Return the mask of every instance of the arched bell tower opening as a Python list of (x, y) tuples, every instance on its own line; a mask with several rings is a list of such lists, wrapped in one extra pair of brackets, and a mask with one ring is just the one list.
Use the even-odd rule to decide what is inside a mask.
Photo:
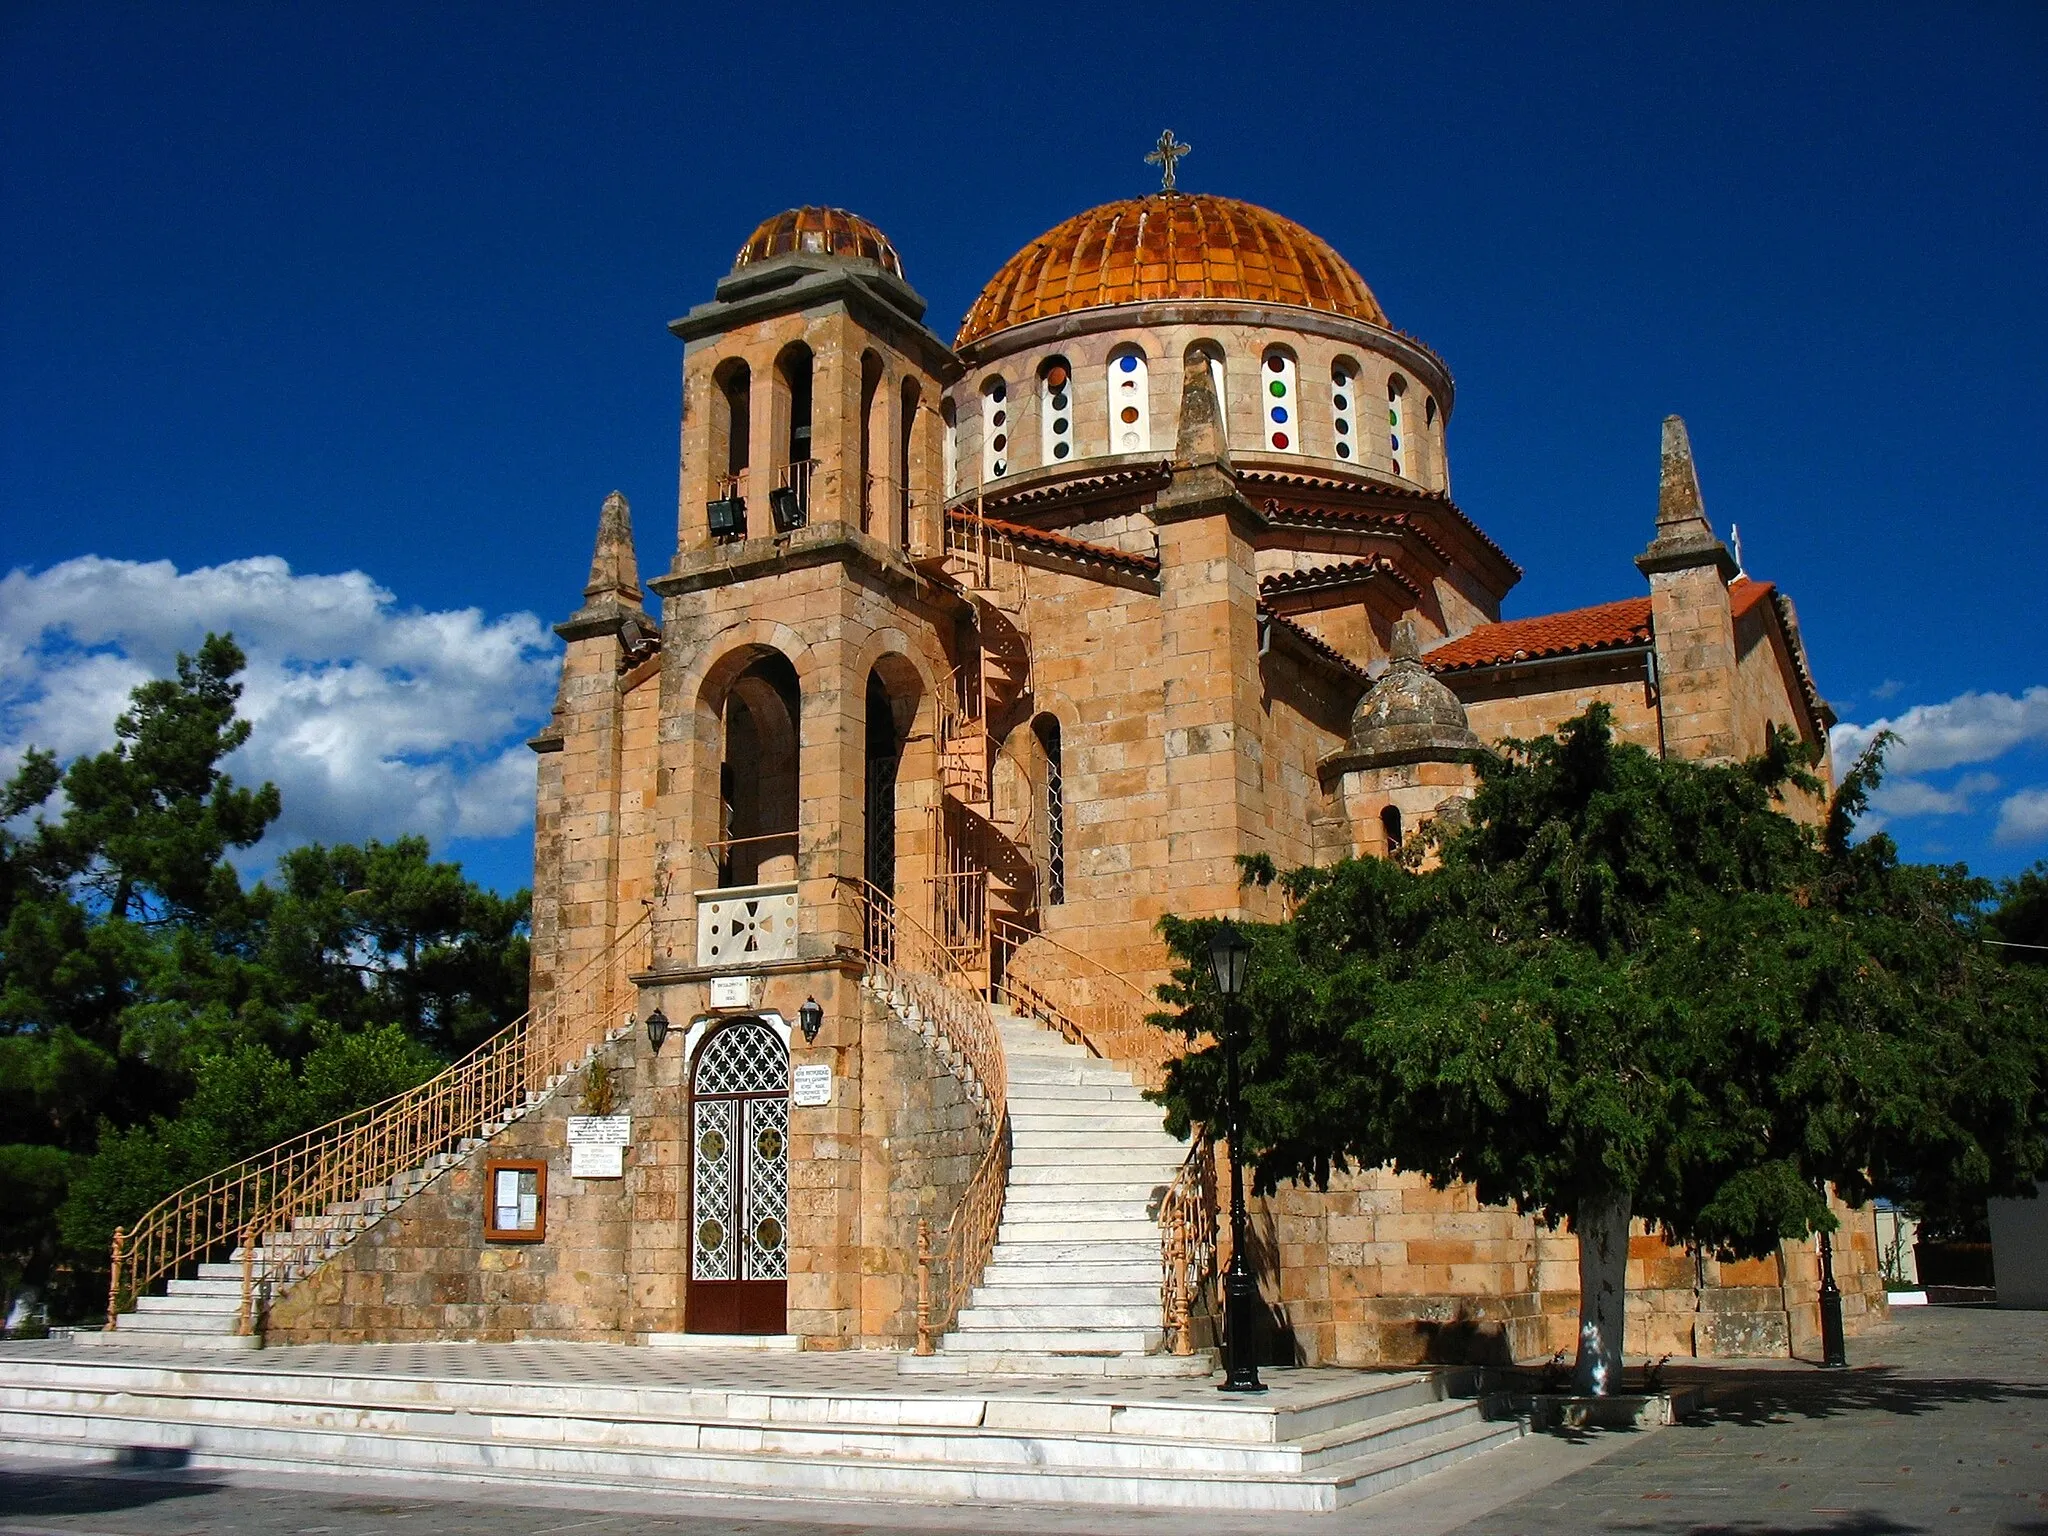
[(779, 653), (768, 651), (751, 661), (733, 681), (726, 695), (723, 713), (723, 750), (720, 767), (720, 828), (714, 844), (720, 887), (741, 887), (784, 882), (796, 879), (800, 749), (801, 692), (793, 665)]

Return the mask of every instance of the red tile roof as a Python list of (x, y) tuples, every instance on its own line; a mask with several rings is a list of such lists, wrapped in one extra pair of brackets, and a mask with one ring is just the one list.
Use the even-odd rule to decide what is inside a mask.
[(1651, 636), (1651, 599), (1645, 596), (1558, 613), (1483, 625), (1428, 652), (1422, 659), (1431, 670), (1438, 673), (1503, 663), (1600, 651), (1649, 643)]
[(948, 520), (960, 523), (979, 523), (1017, 543), (1080, 559), (1098, 562), (1156, 578), (1160, 569), (1158, 557), (1130, 554), (1116, 548), (1049, 530), (1043, 530), (990, 517), (977, 518), (970, 512), (960, 509), (948, 509)]
[(1420, 589), (1386, 556), (1359, 560), (1334, 562), (1310, 568), (1276, 572), (1263, 577), (1259, 583), (1263, 594), (1272, 595), (1347, 586), (1375, 577), (1385, 577), (1398, 583), (1416, 597), (1420, 597)]

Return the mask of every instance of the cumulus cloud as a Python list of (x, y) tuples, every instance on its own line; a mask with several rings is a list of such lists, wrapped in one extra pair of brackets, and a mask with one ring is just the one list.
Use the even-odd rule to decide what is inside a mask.
[(240, 707), (253, 737), (226, 765), (240, 782), (277, 782), (285, 809), (253, 862), (264, 865), (279, 848), (311, 840), (352, 841), (419, 831), (434, 840), (509, 835), (530, 824), (535, 763), (522, 741), (547, 715), (556, 663), (556, 642), (534, 615), (406, 608), (366, 574), (298, 575), (279, 557), (257, 557), (180, 573), (170, 562), (141, 563), (88, 556), (33, 573), (17, 569), (0, 580), (0, 767), (9, 771), (31, 744), (68, 757), (110, 745), (113, 721), (138, 682), (171, 672), (178, 651), (194, 651), (207, 631), (232, 632), (250, 660)]
[[(1844, 722), (1832, 732), (1831, 747), (1838, 773), (1848, 767), (1883, 730), (1898, 737), (1886, 760), (1887, 777), (1871, 803), (1875, 816), (1865, 825), (1873, 829), (1891, 820), (1915, 817), (1970, 814), (1982, 799), (2002, 787), (1998, 776), (1987, 773), (1966, 774), (1944, 787), (1929, 778), (1961, 767), (1991, 762), (2022, 748), (2048, 746), (2048, 686), (2036, 686), (2017, 694), (1967, 692), (1943, 703), (1913, 706), (1898, 715), (1864, 724)], [(1994, 835), (2000, 843), (2014, 844), (2048, 840), (2048, 786), (2019, 789), (2002, 802)]]

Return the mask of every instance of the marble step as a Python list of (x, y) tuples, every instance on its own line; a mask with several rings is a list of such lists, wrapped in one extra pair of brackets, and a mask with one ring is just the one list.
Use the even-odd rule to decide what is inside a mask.
[(1013, 1146), (1011, 1188), (1013, 1193), (1038, 1185), (1064, 1186), (1088, 1184), (1130, 1184), (1161, 1190), (1171, 1183), (1180, 1166), (1179, 1160), (1122, 1158), (1104, 1162), (1052, 1161), (1018, 1163)]
[(200, 1266), (203, 1268), (234, 1268), (232, 1275), (206, 1276), (190, 1279), (172, 1279), (167, 1286), (168, 1292), (173, 1295), (208, 1296), (231, 1296), (239, 1300), (241, 1293), (241, 1278), (238, 1266)]
[(231, 1316), (239, 1312), (241, 1303), (240, 1287), (213, 1293), (192, 1294), (174, 1290), (164, 1295), (145, 1295), (136, 1299), (136, 1315), (191, 1317)]
[(1037, 1222), (1059, 1220), (1153, 1222), (1149, 1189), (1107, 1184), (1093, 1187), (1097, 1192), (1082, 1196), (1072, 1187), (1037, 1185), (1011, 1189), (1005, 1207), (1005, 1219)]
[(1001, 1352), (942, 1349), (931, 1357), (901, 1356), (896, 1366), (901, 1374), (989, 1378), (1019, 1377), (1082, 1378), (1093, 1380), (1205, 1379), (1216, 1371), (1215, 1352), (1205, 1351), (1186, 1357), (1160, 1353), (1102, 1354), (1049, 1354), (1042, 1351)]
[(1161, 1347), (1161, 1330), (1155, 1317), (1153, 1326), (1038, 1328), (960, 1327), (946, 1334), (942, 1348), (950, 1352), (1035, 1353), (1062, 1355), (1151, 1354)]
[(986, 1279), (975, 1289), (969, 1305), (998, 1309), (1072, 1306), (1082, 1308), (1148, 1306), (1156, 1313), (1160, 1303), (1159, 1276), (1120, 1283), (1088, 1283), (1054, 1284), (1025, 1282), (992, 1284)]
[(983, 1272), (982, 1286), (1054, 1286), (1064, 1283), (1088, 1286), (1141, 1284), (1156, 1288), (1164, 1282), (1164, 1263), (1159, 1251), (1153, 1247), (1147, 1254), (1120, 1260), (1076, 1260), (1050, 1258), (1039, 1262), (1017, 1251), (994, 1254)]
[(958, 1314), (955, 1327), (961, 1335), (986, 1331), (1035, 1330), (1050, 1332), (1070, 1329), (1090, 1331), (1157, 1328), (1162, 1322), (1159, 1296), (1111, 1302), (1086, 1303), (1065, 1299), (1035, 1304), (1012, 1304), (1008, 1298), (978, 1297)]
[(1168, 1179), (1179, 1169), (1187, 1153), (1184, 1145), (1151, 1133), (1116, 1136), (1073, 1137), (1062, 1134), (1059, 1145), (1043, 1135), (1033, 1137), (1013, 1136), (1011, 1167), (1076, 1167), (1111, 1164), (1156, 1178), (1164, 1170)]
[(1161, 1242), (1157, 1224), (1142, 1216), (1101, 1220), (1059, 1216), (1048, 1210), (1030, 1210), (1005, 1215), (998, 1232), (998, 1245), (1009, 1243), (1057, 1243), (1067, 1245), (1089, 1242), (1109, 1243), (1146, 1242), (1156, 1247)]

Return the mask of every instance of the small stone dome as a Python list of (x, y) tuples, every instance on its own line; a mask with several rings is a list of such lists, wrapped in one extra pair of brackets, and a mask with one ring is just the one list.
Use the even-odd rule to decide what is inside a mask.
[(1354, 713), (1349, 733), (1349, 752), (1376, 757), (1396, 755), (1410, 759), (1471, 751), (1481, 746), (1457, 697), (1422, 665), (1413, 620), (1404, 618), (1394, 623), (1390, 664), (1361, 700)]
[(778, 214), (760, 224), (741, 247), (734, 262), (734, 270), (775, 257), (797, 253), (824, 254), (872, 261), (901, 280), (904, 275), (900, 257), (888, 238), (873, 223), (849, 211), (837, 208), (806, 206)]
[(1153, 300), (1230, 299), (1315, 309), (1386, 327), (1387, 317), (1363, 279), (1325, 240), (1295, 222), (1253, 204), (1217, 196), (1163, 192), (1102, 205), (1066, 220), (1019, 251), (991, 279), (965, 318), (955, 344), (960, 348), (1003, 329), (1050, 316), (1090, 308)]

